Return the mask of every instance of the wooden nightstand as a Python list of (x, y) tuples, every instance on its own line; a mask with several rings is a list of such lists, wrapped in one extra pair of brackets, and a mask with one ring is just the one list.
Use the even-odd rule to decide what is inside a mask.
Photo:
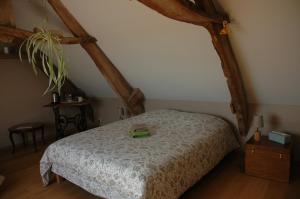
[(289, 182), (290, 178), (291, 163), (292, 155), (292, 144), (282, 145), (268, 140), (268, 137), (262, 135), (261, 142), (255, 142), (253, 138), (249, 140), (246, 144), (245, 153), (245, 170), (246, 174), (284, 182)]

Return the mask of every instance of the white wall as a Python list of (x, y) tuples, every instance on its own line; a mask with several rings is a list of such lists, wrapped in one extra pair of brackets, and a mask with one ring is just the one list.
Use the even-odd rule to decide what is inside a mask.
[[(82, 0), (63, 0), (65, 4), (85, 28), (98, 39), (98, 43), (133, 86), (141, 88), (148, 99), (166, 99), (229, 102), (230, 98), (221, 69), (220, 62), (213, 48), (207, 31), (200, 27), (175, 21), (160, 15), (136, 1), (104, 0), (91, 0), (83, 2)], [(300, 85), (299, 73), (300, 69), (299, 42), (300, 26), (300, 0), (254, 0), (250, 1), (232, 0), (219, 0), (220, 3), (232, 18), (232, 31), (230, 35), (246, 84), (247, 92), (251, 102), (270, 104), (300, 105), (300, 93), (295, 85)], [(70, 78), (91, 95), (98, 97), (108, 97), (115, 96), (85, 52), (78, 46), (66, 47), (66, 52), (69, 58), (71, 67)], [(41, 20), (47, 14), (50, 18), (50, 23), (63, 30), (63, 25), (50, 9), (46, 12), (42, 7), (38, 7), (40, 1), (34, 0), (15, 0), (17, 11), (18, 26), (31, 28)]]
[[(296, 161), (300, 161), (300, 124), (300, 106), (284, 105), (277, 105), (255, 104), (249, 104), (251, 110), (255, 110), (260, 113), (264, 115), (264, 128), (260, 130), (265, 135), (272, 130), (277, 130), (286, 132), (290, 133), (293, 137), (294, 147), (294, 156)], [(178, 109), (188, 111), (206, 113), (216, 115), (226, 119), (228, 121), (233, 124), (236, 124), (236, 119), (232, 114), (230, 110), (229, 103), (219, 102), (188, 101), (176, 100), (156, 100), (148, 99), (145, 103), (146, 111), (165, 108)], [(96, 117), (101, 119), (104, 124), (109, 123), (115, 121), (119, 119), (119, 107), (122, 106), (121, 100), (114, 98), (102, 98), (97, 100), (94, 106)], [(254, 133), (256, 129), (252, 126), (246, 139), (246, 140), (250, 138)]]
[(300, 81), (299, 77), (300, 69), (300, 58), (299, 54), (300, 48), (300, 41), (299, 37), (300, 31), (300, 0), (253, 0), (249, 1), (233, 0), (220, 0), (223, 6), (231, 16), (233, 20), (231, 39), (242, 69), (243, 75), (246, 81), (247, 91), (251, 101), (263, 104), (273, 104), (300, 105), (300, 91), (296, 88)]
[[(224, 106), (228, 105), (230, 97), (221, 68), (220, 61), (213, 48), (208, 33), (203, 28), (169, 19), (144, 6), (136, 1), (122, 0), (62, 0), (65, 4), (90, 34), (96, 37), (101, 47), (133, 86), (141, 88), (147, 99), (172, 100), (186, 100), (186, 103), (174, 102), (174, 107), (202, 107), (209, 112), (215, 113), (215, 103), (208, 104), (202, 102), (219, 102)], [(219, 2), (232, 18), (230, 38), (239, 63), (250, 102), (254, 103), (259, 107), (256, 111), (264, 113), (267, 120), (265, 131), (276, 128), (300, 135), (299, 123), (300, 105), (299, 79), (300, 69), (300, 38), (300, 0), (219, 0)], [(79, 45), (65, 47), (71, 67), (70, 76), (71, 80), (90, 95), (97, 97), (116, 97), (101, 75), (97, 68)], [(63, 31), (68, 32), (62, 23), (49, 7), (45, 10), (41, 5), (40, 0), (14, 0), (17, 18), (17, 25), (24, 28), (31, 29), (40, 23), (43, 17), (48, 16), (50, 25)], [(102, 116), (112, 121), (118, 118), (114, 115), (107, 116), (109, 112), (116, 112), (116, 107), (106, 100), (101, 108), (106, 115)], [(220, 109), (220, 114), (232, 120), (233, 116), (226, 110)], [(159, 101), (159, 108), (167, 105), (170, 101)], [(280, 125), (272, 126), (272, 118), (276, 118)], [(152, 107), (153, 101), (147, 101), (148, 106)], [(300, 141), (298, 136), (297, 149), (299, 149)], [(194, 101), (195, 105), (190, 105)]]
[[(42, 95), (47, 87), (47, 80), (45, 76), (41, 75), (37, 77), (33, 73), (31, 65), (25, 62), (21, 62), (17, 59), (0, 59), (0, 92), (1, 90), (0, 101), (0, 148), (5, 147), (10, 145), (8, 128), (14, 125), (26, 122), (43, 122), (46, 127), (46, 137), (55, 137), (54, 125), (53, 124), (54, 116), (51, 109), (43, 107), (44, 105), (48, 104), (51, 99), (49, 95)], [(19, 140), (20, 136), (15, 136), (15, 141)], [(40, 141), (40, 136), (38, 135), (36, 140)], [(27, 137), (31, 138), (30, 133)]]

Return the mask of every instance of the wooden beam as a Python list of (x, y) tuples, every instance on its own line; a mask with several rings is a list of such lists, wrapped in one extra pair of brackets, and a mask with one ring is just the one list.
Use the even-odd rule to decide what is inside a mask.
[(12, 43), (13, 42), (15, 38), (5, 35), (0, 33), (0, 43)]
[[(248, 131), (248, 106), (243, 83), (239, 69), (239, 67), (229, 40), (228, 35), (220, 35), (220, 33), (223, 28), (223, 20), (229, 22), (228, 17), (217, 17), (223, 15), (217, 12), (214, 4), (212, 0), (195, 0), (195, 3), (188, 0), (137, 0), (140, 2), (168, 17), (176, 20), (203, 26), (210, 32), (213, 44), (221, 60), (224, 74), (227, 79), (227, 83), (232, 99), (232, 105), (231, 103), (232, 110), (236, 115), (239, 130), (242, 135), (246, 135)], [(195, 12), (195, 8), (199, 10)]]
[(202, 4), (204, 8), (204, 10), (208, 13), (212, 13), (210, 14), (217, 13), (216, 7), (215, 6), (212, 0), (198, 0), (200, 4), (201, 1), (202, 3)]
[(138, 1), (151, 8), (155, 10), (161, 14), (165, 16), (176, 20), (185, 22), (197, 25), (204, 25), (208, 23), (217, 23), (222, 24), (223, 20), (227, 20), (223, 17), (215, 14), (211, 15), (209, 15), (205, 13), (200, 10), (196, 10), (197, 6), (197, 5), (188, 0), (138, 0)]
[[(81, 43), (82, 46), (90, 56), (93, 60), (96, 65), (106, 79), (115, 91), (121, 98), (125, 104), (131, 112), (131, 113), (135, 115), (144, 112), (144, 106), (143, 104), (144, 100), (144, 96), (142, 92), (138, 90), (139, 94), (134, 93), (138, 91), (131, 87), (131, 86), (105, 54), (102, 50), (97, 44), (95, 39), (89, 35), (76, 19), (68, 10), (63, 4), (60, 0), (47, 0), (64, 23), (69, 29), (75, 37), (90, 38)], [(132, 100), (132, 96), (137, 96), (139, 99)]]
[(201, 0), (194, 0), (195, 2), (195, 4), (198, 10), (200, 10), (204, 11), (204, 7)]
[[(232, 101), (232, 105), (231, 103), (232, 110), (236, 115), (239, 130), (242, 135), (247, 135), (249, 129), (248, 108), (248, 104), (247, 100), (244, 86), (239, 68), (239, 66), (232, 48), (228, 35), (221, 35), (220, 33), (223, 28), (221, 24), (210, 23), (205, 26), (211, 35), (213, 44), (220, 58), (222, 63), (222, 67), (224, 74), (227, 79), (227, 84), (231, 95)], [(210, 14), (215, 14), (218, 13), (212, 0), (202, 0), (203, 5), (206, 12)]]
[(14, 14), (11, 0), (0, 0), (0, 25), (8, 26), (13, 27), (15, 27), (15, 18)]
[[(228, 87), (232, 97), (232, 109), (237, 118), (239, 130), (241, 134), (246, 135), (248, 130), (248, 106), (243, 84), (239, 70), (239, 67), (233, 52), (229, 39), (227, 35), (219, 35), (223, 27), (221, 23), (225, 20), (228, 21), (227, 17), (218, 17), (221, 16), (216, 10), (212, 0), (197, 0), (194, 4), (187, 0), (167, 0), (163, 1), (159, 0), (137, 0), (140, 2), (168, 17), (176, 20), (203, 26), (210, 32), (214, 46), (221, 60), (224, 74), (227, 79)], [(96, 43), (96, 40), (92, 38), (66, 8), (60, 0), (47, 0), (65, 24), (76, 37), (87, 38), (81, 44), (94, 61), (104, 76), (114, 89), (120, 96), (133, 114), (138, 114), (144, 111), (143, 100), (144, 102), (144, 97), (142, 93), (139, 89), (133, 89), (113, 64)], [(195, 12), (195, 8), (203, 8), (196, 10)]]
[[(4, 26), (0, 26), (0, 41), (4, 43), (10, 43), (14, 41), (12, 40), (22, 40), (26, 39), (35, 33), (33, 32), (21, 29), (8, 27)], [(82, 42), (83, 40), (82, 38), (74, 37), (61, 37), (61, 43), (64, 44), (78, 44)]]

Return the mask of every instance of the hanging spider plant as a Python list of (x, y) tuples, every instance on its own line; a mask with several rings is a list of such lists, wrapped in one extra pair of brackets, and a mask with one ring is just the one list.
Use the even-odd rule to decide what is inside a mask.
[(65, 59), (62, 46), (60, 43), (60, 36), (56, 33), (41, 27), (36, 29), (38, 30), (22, 43), (19, 49), (19, 57), (22, 62), (22, 47), (25, 46), (26, 54), (27, 54), (29, 63), (32, 65), (34, 73), (37, 75), (38, 72), (37, 67), (37, 61), (41, 63), (44, 73), (48, 76), (49, 80), (48, 86), (44, 93), (45, 94), (56, 89), (56, 87), (59, 93), (67, 77), (67, 70), (68, 68)]

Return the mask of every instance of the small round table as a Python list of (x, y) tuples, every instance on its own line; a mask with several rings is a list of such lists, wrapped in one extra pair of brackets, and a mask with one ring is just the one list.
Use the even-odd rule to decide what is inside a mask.
[(33, 147), (34, 145), (34, 150), (37, 151), (36, 136), (36, 132), (39, 131), (41, 132), (41, 137), (43, 144), (45, 144), (44, 135), (44, 124), (39, 122), (34, 122), (36, 123), (26, 123), (20, 124), (13, 126), (8, 129), (9, 133), (10, 140), (12, 144), (12, 153), (16, 152), (15, 151), (15, 143), (13, 138), (13, 134), (17, 134), (20, 135), (21, 133), (22, 137), (24, 146), (26, 145), (25, 138), (25, 133), (30, 133), (30, 131), (32, 135)]

